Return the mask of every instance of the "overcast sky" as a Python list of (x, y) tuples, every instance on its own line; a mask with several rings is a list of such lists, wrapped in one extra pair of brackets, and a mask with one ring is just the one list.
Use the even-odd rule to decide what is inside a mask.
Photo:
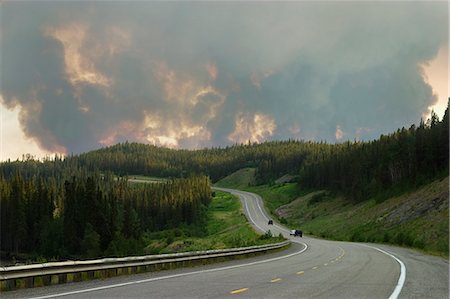
[(1, 87), (2, 131), (1, 160), (17, 157), (24, 153), (39, 155), (47, 153), (78, 153), (128, 140), (178, 148), (199, 148), (269, 140), (296, 139), (335, 142), (347, 140), (371, 140), (398, 128), (416, 123), (435, 106), (441, 114), (448, 95), (448, 2), (289, 2), (282, 3), (230, 2), (56, 2), (28, 2), (1, 3)]

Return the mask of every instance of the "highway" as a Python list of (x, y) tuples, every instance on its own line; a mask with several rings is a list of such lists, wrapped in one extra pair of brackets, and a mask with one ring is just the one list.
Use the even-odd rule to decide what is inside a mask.
[(449, 265), (447, 260), (437, 257), (422, 254), (413, 250), (385, 245), (330, 241), (318, 239), (306, 236), (302, 238), (289, 236), (289, 230), (274, 221), (274, 225), (268, 225), (269, 218), (263, 207), (262, 199), (255, 194), (235, 190), (221, 189), (239, 196), (245, 213), (249, 221), (256, 229), (264, 232), (269, 229), (275, 234), (281, 233), (295, 243), (287, 250), (257, 257), (204, 266), (118, 277), (32, 289), (25, 289), (1, 294), (1, 298), (449, 298)]

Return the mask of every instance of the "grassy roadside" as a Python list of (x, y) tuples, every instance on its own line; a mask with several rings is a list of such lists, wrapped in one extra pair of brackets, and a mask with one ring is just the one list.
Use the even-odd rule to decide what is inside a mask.
[(254, 174), (255, 176), (255, 168), (243, 168), (224, 178), (215, 184), (214, 185), (218, 187), (230, 188), (243, 190), (248, 187), (251, 186), (255, 185)]
[(270, 185), (250, 186), (246, 186), (243, 190), (255, 193), (260, 195), (263, 199), (266, 207), (269, 211), (273, 215), (277, 216), (275, 212), (278, 207), (288, 204), (300, 196), (304, 195), (309, 193), (309, 191), (300, 190), (296, 183), (286, 183), (284, 184), (276, 185), (268, 186)]
[[(445, 257), (449, 257), (449, 204), (448, 177), (433, 182), (422, 187), (387, 199), (379, 203), (374, 198), (357, 204), (348, 200), (325, 191), (318, 191), (302, 190), (294, 183), (276, 185), (242, 186), (240, 189), (256, 193), (262, 197), (268, 210), (289, 227), (294, 228), (300, 228), (307, 234), (329, 239), (351, 241), (370, 242), (392, 244), (418, 249), (427, 253)], [(226, 181), (220, 181), (215, 185), (232, 188), (238, 188), (232, 184), (236, 179), (228, 177)], [(244, 174), (251, 175), (251, 170), (244, 172), (240, 172), (239, 177)], [(251, 179), (247, 178), (243, 181), (247, 182)]]
[(220, 187), (237, 189), (252, 192), (258, 194), (263, 198), (265, 206), (272, 215), (277, 216), (274, 211), (279, 207), (288, 204), (300, 196), (307, 194), (310, 190), (299, 190), (297, 183), (289, 183), (269, 185), (261, 185), (255, 186), (253, 178), (255, 170), (254, 168), (244, 168), (223, 179), (215, 184), (215, 186)]
[(207, 222), (205, 235), (201, 237), (195, 237), (190, 235), (188, 230), (180, 228), (145, 234), (144, 240), (147, 245), (145, 249), (145, 254), (153, 254), (177, 252), (241, 247), (280, 242), (281, 238), (265, 235), (259, 236), (248, 223), (243, 213), (239, 200), (234, 196), (228, 193), (222, 192), (215, 192), (216, 196), (213, 199), (207, 211)]
[(307, 233), (324, 238), (338, 240), (381, 243), (392, 244), (419, 249), (431, 254), (448, 257), (449, 253), (449, 216), (447, 179), (436, 181), (421, 188), (399, 196), (391, 198), (381, 203), (377, 203), (376, 200), (369, 200), (356, 204), (351, 203), (342, 197), (334, 197), (323, 191), (311, 193), (277, 209), (277, 214), (282, 215), (287, 219), (288, 225), (295, 227), (300, 227)]

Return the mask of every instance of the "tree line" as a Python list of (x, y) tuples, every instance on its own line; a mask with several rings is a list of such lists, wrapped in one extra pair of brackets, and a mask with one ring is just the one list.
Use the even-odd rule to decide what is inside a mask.
[(322, 142), (318, 143), (309, 141), (288, 140), (286, 141), (273, 141), (261, 143), (238, 144), (221, 148), (216, 148), (196, 150), (178, 150), (158, 147), (151, 145), (125, 142), (79, 155), (66, 157), (66, 164), (76, 164), (91, 170), (99, 169), (106, 170), (122, 175), (138, 174), (163, 177), (184, 177), (194, 174), (200, 174), (208, 176), (215, 182), (244, 167), (256, 167), (256, 178), (258, 183), (266, 183), (287, 173), (297, 173), (301, 168), (302, 163), (310, 156), (332, 145)]
[(412, 125), (408, 128), (402, 128), (391, 134), (381, 135), (379, 139), (366, 142), (355, 141), (336, 144), (329, 144), (325, 142), (300, 141), (294, 140), (265, 142), (260, 144), (243, 144), (226, 147), (190, 151), (159, 148), (154, 146), (127, 142), (69, 158), (81, 165), (92, 169), (96, 167), (126, 174), (135, 173), (160, 176), (181, 177), (193, 174), (202, 174), (208, 176), (214, 182), (244, 167), (256, 167), (255, 178), (257, 184), (269, 183), (287, 173), (299, 175), (300, 187), (327, 189), (346, 194), (356, 200), (366, 199), (392, 187), (403, 186), (417, 186), (439, 175), (448, 175), (448, 150), (449, 138), (448, 107), (441, 121), (433, 111), (430, 119), (421, 122), (418, 126)]
[[(147, 231), (156, 231), (181, 225), (193, 225), (201, 228), (205, 219), (205, 210), (210, 198), (209, 179), (214, 182), (244, 167), (256, 167), (255, 178), (258, 184), (268, 183), (287, 173), (299, 175), (298, 182), (301, 188), (326, 189), (344, 194), (355, 201), (359, 201), (375, 197), (389, 190), (418, 186), (436, 177), (448, 176), (449, 164), (449, 118), (448, 107), (441, 121), (435, 113), (425, 122), (402, 129), (369, 142), (347, 142), (339, 144), (292, 140), (242, 144), (225, 147), (196, 150), (178, 150), (127, 142), (78, 155), (57, 156), (39, 161), (27, 155), (21, 160), (0, 162), (1, 250), (8, 253), (34, 252), (48, 256), (91, 256), (95, 253), (123, 254), (143, 247), (139, 237)], [(121, 176), (137, 174), (170, 178), (167, 183), (152, 185), (128, 185), (125, 179), (117, 179), (112, 173)]]
[(143, 233), (187, 225), (196, 227), (201, 233), (206, 222), (206, 206), (210, 203), (211, 192), (209, 178), (202, 176), (171, 180), (163, 183), (147, 184), (129, 184), (126, 178), (118, 179), (111, 175), (102, 175), (98, 173), (81, 172), (69, 178), (61, 180), (56, 177), (31, 176), (27, 177), (18, 172), (8, 179), (0, 175), (1, 233), (1, 250), (4, 255), (11, 256), (21, 253), (29, 253), (46, 258), (59, 257), (94, 257), (102, 255), (120, 255), (141, 253), (144, 246), (142, 239)]
[(427, 122), (421, 121), (419, 126), (412, 125), (409, 129), (403, 128), (386, 136), (382, 135), (379, 139), (369, 142), (351, 142), (335, 145), (324, 151), (315, 159), (310, 159), (303, 166), (300, 172), (300, 185), (307, 188), (326, 189), (344, 194), (349, 198), (358, 201), (368, 199), (400, 189), (407, 189), (421, 185), (426, 182), (436, 178), (448, 176), (449, 168), (449, 117), (447, 108), (442, 120), (434, 113)]

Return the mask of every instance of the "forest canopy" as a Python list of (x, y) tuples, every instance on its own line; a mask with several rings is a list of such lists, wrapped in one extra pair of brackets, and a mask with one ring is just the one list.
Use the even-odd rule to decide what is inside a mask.
[[(138, 253), (143, 246), (141, 235), (145, 233), (184, 225), (193, 227), (194, 232), (199, 235), (205, 220), (205, 210), (211, 199), (210, 181), (214, 182), (244, 167), (254, 167), (256, 184), (270, 183), (286, 173), (297, 175), (300, 188), (325, 189), (344, 194), (353, 201), (360, 201), (375, 197), (386, 190), (417, 187), (437, 177), (447, 176), (449, 169), (449, 119), (448, 107), (441, 121), (434, 112), (430, 119), (392, 133), (369, 142), (350, 141), (338, 144), (293, 140), (243, 144), (226, 147), (196, 150), (178, 150), (127, 142), (78, 155), (63, 157), (57, 156), (40, 161), (27, 156), (21, 161), (8, 161), (0, 163), (1, 249), (3, 254), (16, 254), (20, 252), (31, 252), (48, 257), (94, 256), (103, 254), (114, 255)], [(126, 176), (136, 174), (169, 178), (166, 183), (129, 185)]]

